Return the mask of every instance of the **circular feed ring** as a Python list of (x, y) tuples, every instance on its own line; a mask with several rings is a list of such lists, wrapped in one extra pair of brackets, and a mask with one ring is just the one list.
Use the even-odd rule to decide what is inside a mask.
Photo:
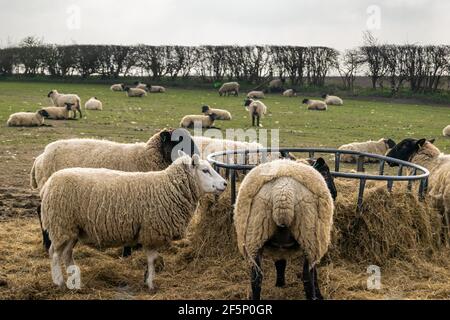
[[(419, 199), (423, 199), (427, 190), (429, 171), (424, 167), (405, 161), (380, 155), (354, 151), (328, 148), (263, 148), (265, 149), (241, 150), (234, 150), (222, 151), (210, 154), (207, 159), (218, 172), (221, 168), (225, 169), (227, 178), (231, 180), (231, 203), (234, 204), (236, 199), (236, 173), (240, 171), (244, 173), (261, 163), (267, 162), (268, 155), (272, 152), (278, 155), (287, 154), (291, 152), (298, 153), (307, 153), (309, 158), (313, 159), (317, 153), (324, 154), (334, 154), (334, 171), (331, 171), (331, 175), (336, 178), (359, 179), (359, 189), (357, 203), (357, 211), (361, 211), (366, 181), (371, 180), (386, 181), (387, 189), (391, 192), (394, 182), (399, 181), (408, 182), (408, 191), (411, 191), (413, 182), (418, 180), (419, 184), (418, 192), (419, 194)], [(341, 155), (345, 154), (352, 155), (356, 160), (356, 172), (340, 172), (341, 162)], [(368, 174), (364, 173), (365, 159), (369, 159), (374, 160), (379, 163), (378, 174)], [(393, 163), (398, 165), (397, 175), (384, 175), (386, 163)], [(249, 154), (258, 154), (251, 159), (257, 159), (256, 163), (249, 163)], [(410, 175), (403, 175), (405, 168), (410, 170)]]

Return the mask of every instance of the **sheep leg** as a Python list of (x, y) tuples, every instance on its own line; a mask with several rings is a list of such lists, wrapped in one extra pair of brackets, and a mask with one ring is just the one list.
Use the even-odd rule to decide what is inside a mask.
[(148, 266), (146, 274), (146, 282), (148, 286), (150, 291), (154, 291), (156, 288), (153, 282), (155, 274), (155, 269), (154, 262), (158, 256), (158, 252), (155, 250), (149, 249), (144, 250), (146, 251)]
[(449, 209), (445, 208), (443, 213), (444, 217), (444, 237), (445, 245), (446, 247), (450, 247), (450, 219), (449, 215), (450, 215)]
[(259, 252), (254, 259), (255, 261), (251, 269), (251, 280), (252, 296), (252, 300), (260, 300), (261, 289), (262, 279), (263, 277), (261, 267), (261, 252)]
[(67, 284), (68, 288), (73, 289), (81, 289), (81, 277), (79, 268), (76, 267), (73, 257), (73, 249), (76, 243), (77, 243), (77, 239), (73, 239), (68, 241), (63, 250), (61, 257), (66, 268), (66, 272), (70, 275), (68, 278)]
[(261, 126), (260, 125), (260, 118), (261, 117), (257, 116), (257, 127)]
[(44, 247), (48, 253), (49, 250), (51, 245), (51, 241), (49, 237), (48, 231), (43, 228), (41, 216), (41, 209), (40, 204), (37, 208), (37, 213), (39, 220), (42, 233), (43, 243)]
[(252, 126), (255, 126), (255, 117), (256, 116), (252, 115)]
[(60, 261), (61, 252), (61, 248), (55, 248), (53, 243), (49, 250), (49, 255), (51, 259), (51, 272), (53, 283), (61, 288), (64, 284), (64, 278), (62, 272)]
[(284, 259), (279, 260), (275, 261), (275, 265), (277, 274), (277, 277), (275, 286), (277, 287), (281, 287), (285, 286), (285, 278), (286, 260)]
[(320, 288), (318, 282), (317, 268), (315, 267), (314, 267), (312, 272), (313, 272), (314, 281), (315, 295), (317, 300), (323, 300), (323, 297), (320, 291)]
[(323, 298), (320, 292), (317, 279), (317, 272), (315, 268), (316, 267), (310, 268), (308, 259), (305, 256), (305, 259), (303, 267), (303, 281), (305, 294), (307, 299), (310, 300), (322, 300)]
[(132, 252), (132, 251), (131, 247), (125, 246), (127, 247), (123, 247), (122, 256), (124, 258), (131, 256)]

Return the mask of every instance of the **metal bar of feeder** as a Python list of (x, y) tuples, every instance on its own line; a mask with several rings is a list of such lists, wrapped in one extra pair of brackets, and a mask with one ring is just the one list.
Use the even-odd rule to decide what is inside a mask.
[(404, 175), (403, 174), (403, 165), (401, 164), (400, 163), (397, 175), (400, 176)]
[(390, 192), (392, 192), (393, 184), (393, 180), (388, 180), (387, 183), (387, 190)]
[(379, 175), (382, 175), (380, 176), (384, 175), (385, 161), (386, 160), (380, 160), (379, 171)]
[[(410, 191), (412, 190), (412, 182), (413, 182), (411, 179), (409, 182), (408, 180), (407, 190)], [(412, 173), (412, 174), (414, 177), (417, 173), (417, 168), (414, 168), (413, 172)]]
[(364, 156), (359, 155), (357, 158), (357, 172), (364, 172)]
[(366, 180), (365, 179), (361, 179), (360, 182), (358, 195), (357, 206), (357, 212), (360, 213), (362, 212), (362, 208), (364, 193), (366, 182)]
[(314, 158), (315, 153), (316, 152), (312, 151), (307, 152), (309, 153), (309, 158), (312, 159)]
[(335, 171), (338, 172), (339, 172), (340, 166), (340, 154), (341, 153), (337, 152), (335, 154)]
[(234, 169), (232, 169), (230, 170), (231, 176), (231, 204), (234, 205), (236, 201), (236, 173)]

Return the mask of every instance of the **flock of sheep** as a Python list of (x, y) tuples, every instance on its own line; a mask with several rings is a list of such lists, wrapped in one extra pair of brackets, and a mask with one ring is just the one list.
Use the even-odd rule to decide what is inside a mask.
[[(43, 240), (51, 258), (51, 272), (53, 283), (60, 287), (65, 285), (62, 264), (67, 268), (74, 267), (73, 249), (78, 241), (98, 247), (125, 247), (142, 246), (147, 257), (146, 282), (150, 290), (155, 290), (154, 280), (155, 272), (154, 262), (158, 254), (158, 249), (184, 237), (186, 229), (202, 197), (208, 193), (219, 194), (227, 188), (227, 181), (204, 159), (212, 152), (243, 149), (252, 150), (263, 148), (261, 144), (193, 136), (184, 128), (172, 130), (164, 129), (156, 133), (145, 143), (127, 144), (104, 140), (86, 139), (65, 139), (50, 143), (35, 160), (30, 173), (31, 188), (39, 190), (41, 202), (38, 212), (41, 221)], [(239, 250), (251, 268), (252, 299), (260, 299), (262, 278), (261, 261), (263, 253), (274, 259), (277, 273), (276, 286), (284, 286), (287, 259), (300, 251), (304, 254), (303, 281), (306, 297), (310, 299), (321, 299), (316, 266), (328, 249), (333, 221), (334, 203), (337, 193), (328, 165), (323, 158), (305, 160), (281, 153), (275, 153), (246, 174), (239, 189), (233, 215)], [(420, 164), (430, 170), (429, 195), (436, 200), (436, 205), (442, 212), (448, 227), (450, 210), (450, 156), (443, 155), (429, 140), (406, 139), (397, 144), (391, 139), (384, 139), (343, 145), (340, 149), (380, 154)], [(232, 120), (231, 114), (225, 110), (211, 108), (205, 105), (201, 108), (203, 115), (187, 115), (182, 120), (179, 127), (190, 127), (197, 121), (209, 128), (216, 119)], [(52, 90), (48, 95), (66, 120), (69, 112), (80, 112), (81, 101), (77, 95), (64, 95)], [(265, 96), (253, 91), (248, 94), (245, 104), (252, 118), (252, 125), (259, 125), (259, 120), (268, 109), (260, 100)], [(126, 91), (129, 96), (141, 96), (148, 92), (164, 92), (163, 87), (148, 86), (138, 83), (134, 89), (121, 84), (111, 86), (112, 91)], [(304, 100), (309, 109), (324, 110), (331, 104), (342, 105), (342, 100), (333, 96), (324, 96), (324, 101)], [(225, 83), (219, 90), (220, 95), (239, 94), (239, 83)], [(102, 103), (93, 97), (84, 106), (101, 111)], [(54, 109), (44, 108), (35, 113), (47, 118)], [(351, 155), (341, 155), (341, 161), (355, 162)], [(20, 117), (12, 115), (8, 122)], [(40, 121), (29, 116), (33, 123)], [(450, 125), (443, 132), (449, 134)], [(144, 94), (134, 95), (141, 89)], [(295, 97), (293, 89), (290, 94)]]

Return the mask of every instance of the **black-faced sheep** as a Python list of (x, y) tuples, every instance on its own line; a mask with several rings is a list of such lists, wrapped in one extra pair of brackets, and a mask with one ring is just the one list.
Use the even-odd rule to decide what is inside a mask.
[(229, 93), (233, 93), (236, 96), (240, 95), (239, 94), (239, 90), (240, 86), (239, 83), (235, 82), (227, 82), (229, 83), (225, 83), (219, 88), (219, 92), (218, 90), (220, 96), (225, 96), (231, 94)]
[(256, 121), (256, 126), (260, 127), (260, 118), (261, 118), (266, 114), (267, 110), (267, 108), (265, 104), (258, 100), (248, 99), (244, 102), (244, 105), (248, 111), (250, 116), (252, 120), (252, 126), (255, 126), (255, 119)]
[(64, 108), (60, 107), (48, 107), (41, 109), (46, 111), (48, 115), (44, 118), (55, 120), (66, 120), (70, 118), (70, 111), (76, 112), (76, 109), (74, 105), (67, 102)]
[(343, 105), (343, 100), (340, 98), (336, 96), (325, 94), (321, 96), (322, 97), (327, 105), (334, 105), (339, 106)]
[(302, 103), (307, 105), (308, 106), (308, 110), (312, 110), (325, 111), (327, 110), (327, 105), (325, 102), (318, 100), (304, 99), (302, 102)]
[[(51, 99), (52, 101), (54, 106), (59, 107), (66, 107), (66, 103), (73, 104), (76, 110), (78, 110), (79, 114), (80, 114), (80, 118), (82, 118), (81, 107), (81, 100), (79, 96), (75, 94), (66, 94), (58, 93), (58, 91), (54, 89), (48, 93), (47, 97)], [(76, 117), (76, 113), (74, 110), (74, 114), (73, 118), (75, 119)]]
[[(391, 139), (385, 139), (383, 138), (377, 141), (355, 142), (348, 144), (343, 145), (339, 147), (339, 150), (346, 150), (362, 152), (380, 155), (385, 155), (387, 151), (395, 146), (395, 142)], [(354, 162), (357, 160), (357, 156), (349, 154), (341, 154), (341, 161), (346, 162)], [(377, 159), (367, 159), (367, 158), (363, 161), (370, 162), (377, 162)]]
[(191, 128), (197, 126), (195, 125), (200, 126), (203, 128), (209, 128), (213, 127), (214, 123), (214, 122), (217, 118), (217, 114), (211, 113), (213, 114), (203, 115), (188, 115), (184, 116), (180, 122), (180, 127), (187, 128)]
[(231, 120), (232, 118), (231, 113), (228, 111), (223, 109), (219, 109), (211, 108), (207, 105), (203, 105), (205, 106), (202, 106), (202, 110), (201, 112), (205, 115), (215, 114), (216, 116), (216, 120)]
[(85, 104), (85, 109), (88, 110), (101, 110), (103, 109), (101, 101), (96, 98), (98, 97), (91, 97)]
[(44, 124), (44, 118), (48, 116), (48, 115), (47, 111), (40, 109), (42, 110), (40, 110), (36, 112), (21, 112), (15, 113), (10, 115), (8, 120), (7, 121), (7, 126), (13, 127), (16, 126), (22, 126), (27, 127), (36, 126), (40, 126)]
[(125, 87), (124, 91), (126, 91), (128, 97), (143, 97), (147, 95), (147, 93), (144, 89), (136, 88)]
[(122, 82), (121, 84), (113, 84), (110, 88), (111, 91), (124, 91), (125, 86)]

